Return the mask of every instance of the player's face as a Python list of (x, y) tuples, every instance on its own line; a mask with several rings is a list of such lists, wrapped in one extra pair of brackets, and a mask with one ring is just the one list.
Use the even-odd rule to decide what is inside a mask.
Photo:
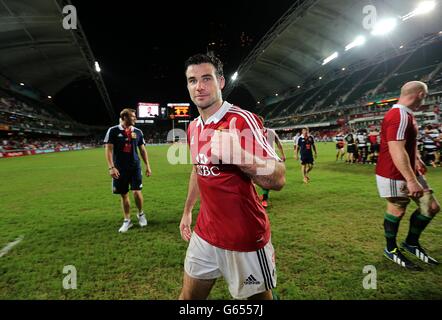
[(125, 117), (124, 122), (126, 127), (127, 126), (131, 126), (135, 125), (136, 121), (136, 116), (134, 112), (130, 113), (129, 114), (129, 115)]
[(412, 94), (411, 99), (412, 101), (411, 106), (415, 107), (415, 108), (419, 107), (425, 103), (425, 99), (427, 96), (428, 92), (423, 90), (420, 90)]
[(217, 77), (215, 67), (209, 63), (203, 63), (196, 65), (191, 65), (186, 69), (187, 86), (191, 99), (198, 108), (205, 109), (213, 105), (218, 102), (218, 103), (222, 102), (222, 98), (221, 91), (224, 87), (225, 83), (224, 77)]

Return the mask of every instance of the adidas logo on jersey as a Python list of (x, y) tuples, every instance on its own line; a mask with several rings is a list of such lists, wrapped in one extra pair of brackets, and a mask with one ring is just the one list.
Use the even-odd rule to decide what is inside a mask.
[(261, 283), (252, 275), (250, 275), (244, 282), (245, 285), (258, 285)]
[(122, 137), (124, 136), (120, 133), (119, 135), (118, 133), (118, 137)]

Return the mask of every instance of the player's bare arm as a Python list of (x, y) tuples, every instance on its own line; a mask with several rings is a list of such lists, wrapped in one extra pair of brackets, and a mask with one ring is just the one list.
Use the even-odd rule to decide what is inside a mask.
[(425, 175), (427, 172), (427, 168), (421, 157), (420, 153), (418, 148), (416, 148), (416, 169), (421, 175)]
[(145, 165), (146, 171), (146, 176), (151, 176), (152, 172), (151, 173), (150, 163), (149, 163), (147, 150), (144, 145), (141, 145), (139, 148), (141, 156)]
[[(239, 165), (238, 167), (253, 180), (254, 183), (265, 189), (280, 191), (284, 186), (286, 181), (285, 178), (285, 167), (284, 163), (273, 159), (265, 159), (267, 160), (255, 159), (258, 161), (254, 164), (246, 165)], [(272, 171), (272, 173), (265, 175), (260, 174), (260, 169), (263, 169), (265, 171)], [(270, 168), (273, 170), (266, 170)]]
[(181, 236), (185, 241), (189, 241), (191, 237), (192, 211), (195, 205), (195, 204), (199, 197), (199, 190), (197, 182), (197, 176), (195, 167), (193, 167), (191, 173), (189, 181), (188, 193), (183, 212), (182, 218), (180, 224), (180, 232)]
[(108, 163), (109, 173), (112, 178), (117, 179), (119, 178), (120, 174), (117, 168), (115, 168), (113, 160), (113, 144), (109, 144), (109, 143), (105, 145), (105, 152), (107, 163)]
[(410, 196), (418, 198), (422, 196), (423, 192), (423, 189), (421, 185), (418, 181), (413, 169), (408, 155), (405, 148), (405, 141), (404, 140), (400, 141), (389, 141), (388, 144), (390, 154), (395, 165), (407, 182), (407, 186)]
[(278, 148), (282, 156), (282, 160), (285, 161), (286, 159), (286, 158), (282, 144), (278, 136), (279, 135), (275, 135), (275, 141)]
[(254, 183), (265, 189), (280, 191), (285, 184), (285, 167), (284, 163), (274, 159), (263, 159), (256, 155), (249, 152), (241, 147), (240, 140), (235, 125), (236, 119), (233, 119), (230, 123), (228, 130), (220, 131), (215, 132), (211, 140), (211, 153), (213, 158), (226, 163), (235, 164), (254, 181)]

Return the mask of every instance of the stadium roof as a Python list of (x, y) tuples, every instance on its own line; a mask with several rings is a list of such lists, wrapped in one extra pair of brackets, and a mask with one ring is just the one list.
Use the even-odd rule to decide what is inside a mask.
[[(224, 95), (229, 95), (237, 85), (245, 87), (257, 101), (279, 94), (283, 91), (292, 90), (302, 85), (309, 79), (319, 78), (321, 76), (378, 55), (387, 49), (402, 50), (401, 46), (427, 34), (442, 31), (442, 3), (438, 0), (435, 10), (425, 15), (418, 15), (403, 22), (403, 17), (414, 10), (421, 1), (413, 0), (374, 0), (370, 1), (338, 0), (297, 0), (281, 19), (276, 23), (238, 68), (238, 78), (235, 82), (230, 79)], [(374, 36), (369, 29), (364, 28), (363, 21), (368, 19), (369, 13), (363, 14), (363, 8), (368, 5), (375, 6), (377, 14), (377, 22), (390, 17), (396, 18), (398, 25), (390, 34), (382, 36)], [(364, 45), (345, 51), (346, 46), (354, 41), (359, 36), (363, 36), (367, 39)], [(324, 65), (324, 60), (335, 52), (339, 53), (338, 58)]]
[(79, 23), (76, 30), (65, 30), (62, 23), (64, 16), (62, 10), (65, 5), (69, 5), (70, 1), (56, 0), (0, 0), (0, 74), (18, 83), (22, 83), (52, 96), (72, 82), (79, 79), (92, 77), (95, 81), (111, 117), (114, 112), (104, 84), (99, 73), (93, 70), (95, 60)]

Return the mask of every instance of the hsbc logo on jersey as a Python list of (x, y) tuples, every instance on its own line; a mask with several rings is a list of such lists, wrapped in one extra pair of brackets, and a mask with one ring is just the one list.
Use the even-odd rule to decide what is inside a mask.
[(209, 160), (208, 162), (208, 158), (205, 154), (201, 154), (201, 153), (196, 156), (196, 160), (198, 164), (202, 164), (204, 165), (208, 164)]
[(213, 176), (218, 176), (220, 175), (220, 171), (219, 167), (215, 166), (208, 166), (209, 161), (208, 157), (204, 154), (199, 153), (196, 157), (196, 160), (198, 164), (196, 167), (197, 167), (197, 174), (204, 177)]
[(220, 171), (219, 167), (215, 166), (210, 167), (205, 165), (197, 165), (197, 174), (204, 177), (213, 176), (218, 176), (220, 175)]

